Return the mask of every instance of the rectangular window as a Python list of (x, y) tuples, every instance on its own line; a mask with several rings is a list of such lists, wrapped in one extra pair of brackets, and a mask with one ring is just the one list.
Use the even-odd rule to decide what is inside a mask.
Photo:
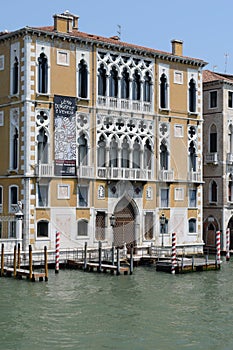
[(88, 207), (88, 186), (78, 186), (78, 206), (81, 207)]
[(216, 108), (217, 106), (217, 91), (211, 91), (210, 94), (210, 108)]
[(179, 124), (175, 125), (174, 126), (174, 137), (178, 138), (182, 138), (184, 135), (184, 130), (183, 125), (177, 125)]
[(58, 190), (57, 197), (59, 199), (70, 199), (70, 185), (58, 185), (57, 192)]
[(9, 238), (16, 238), (16, 221), (10, 221), (9, 224)]
[(163, 207), (164, 208), (169, 206), (169, 189), (161, 189), (161, 207)]
[(179, 84), (183, 84), (183, 72), (179, 71), (174, 71), (174, 83)]
[(41, 185), (38, 184), (38, 206), (41, 207), (48, 207), (48, 198), (49, 188), (48, 184), (42, 184), (44, 185), (39, 184)]
[(152, 240), (153, 238), (153, 229), (154, 225), (153, 218), (153, 212), (146, 212), (145, 219), (145, 225), (144, 229), (145, 233), (144, 236), (146, 240)]
[(4, 126), (4, 111), (0, 111), (0, 126)]
[(228, 91), (228, 106), (229, 108), (233, 108), (233, 92), (232, 91)]
[(3, 70), (4, 70), (4, 55), (0, 55), (0, 71)]
[(18, 200), (18, 187), (16, 186), (12, 186), (10, 187), (9, 200), (9, 212), (16, 212), (18, 208), (18, 204), (17, 206)]
[(177, 201), (182, 201), (184, 198), (184, 189), (182, 188), (175, 188), (174, 193), (174, 199)]
[(3, 188), (4, 187), (0, 186), (0, 212), (2, 212), (3, 206)]
[(195, 189), (189, 189), (189, 207), (191, 207), (195, 208), (197, 203), (196, 202), (197, 190)]
[(95, 235), (95, 239), (99, 241), (103, 241), (105, 239), (105, 235), (106, 219), (106, 213), (101, 211), (98, 211), (96, 217), (96, 226)]
[(57, 53), (57, 63), (58, 65), (62, 65), (69, 66), (69, 53), (68, 51), (58, 50)]

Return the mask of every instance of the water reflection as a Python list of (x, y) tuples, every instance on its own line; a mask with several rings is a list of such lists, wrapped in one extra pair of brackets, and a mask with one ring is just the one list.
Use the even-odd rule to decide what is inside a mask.
[(38, 282), (34, 283), (5, 278), (0, 278), (1, 298), (0, 314), (1, 334), (0, 349), (4, 350), (25, 349), (41, 350), (66, 349), (98, 350), (103, 349), (124, 349), (128, 350), (167, 349), (232, 349), (233, 297), (233, 285), (232, 276), (233, 262), (228, 263), (224, 262), (221, 270), (173, 276), (169, 274), (156, 272), (154, 267), (140, 267), (135, 269), (133, 276), (113, 276), (109, 274), (87, 273), (80, 271), (61, 271), (57, 274), (50, 270), (48, 283)]

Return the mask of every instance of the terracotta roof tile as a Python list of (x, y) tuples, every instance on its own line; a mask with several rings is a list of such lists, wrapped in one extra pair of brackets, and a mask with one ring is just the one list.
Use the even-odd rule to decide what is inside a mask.
[(203, 83), (207, 82), (218, 81), (218, 80), (223, 81), (227, 81), (231, 83), (233, 83), (233, 75), (226, 74), (214, 72), (209, 70), (203, 70)]

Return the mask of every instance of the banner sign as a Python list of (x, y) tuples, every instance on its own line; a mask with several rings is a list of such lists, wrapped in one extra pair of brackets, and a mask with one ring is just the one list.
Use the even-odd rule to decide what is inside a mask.
[(76, 99), (73, 97), (61, 96), (55, 95), (54, 98), (54, 148), (55, 170), (56, 175), (64, 176), (75, 175), (76, 173)]

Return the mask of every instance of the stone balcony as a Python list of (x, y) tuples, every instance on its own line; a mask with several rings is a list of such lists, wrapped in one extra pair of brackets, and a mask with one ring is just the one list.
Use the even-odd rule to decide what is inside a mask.
[(199, 171), (195, 171), (191, 170), (193, 171), (188, 172), (188, 181), (192, 182), (196, 182), (200, 183), (202, 180), (201, 172)]
[(214, 153), (207, 153), (205, 156), (205, 160), (206, 164), (212, 164), (217, 165), (218, 163), (218, 153), (216, 152), (212, 152)]
[(102, 108), (117, 110), (131, 111), (138, 112), (151, 113), (153, 112), (152, 108), (152, 104), (151, 102), (139, 101), (124, 99), (117, 98), (104, 96), (98, 96), (97, 105)]
[(131, 180), (144, 181), (151, 180), (152, 178), (152, 171), (149, 169), (126, 168), (108, 167), (109, 168), (104, 167), (97, 167), (97, 171), (96, 176), (98, 178), (112, 180)]
[(166, 170), (164, 169), (159, 171), (158, 176), (159, 181), (167, 182), (171, 182), (174, 181), (174, 170)]

